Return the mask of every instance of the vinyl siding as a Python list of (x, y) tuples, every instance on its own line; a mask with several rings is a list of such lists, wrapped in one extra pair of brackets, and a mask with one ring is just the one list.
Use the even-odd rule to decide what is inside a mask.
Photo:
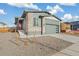
[[(24, 31), (27, 31), (28, 30), (28, 33), (29, 35), (33, 35), (33, 34), (36, 35), (36, 34), (39, 34), (40, 35), (41, 34), (41, 19), (39, 17), (41, 15), (41, 16), (48, 15), (48, 14), (45, 13), (28, 13), (28, 18), (26, 18), (23, 25), (23, 29), (24, 29)], [(49, 24), (59, 25), (60, 26), (60, 23), (59, 23), (60, 21), (56, 19), (55, 17), (48, 17), (48, 18), (43, 18), (43, 33), (45, 33), (45, 25), (46, 23), (45, 22), (46, 20), (45, 19), (50, 19), (47, 21)], [(37, 18), (39, 21), (38, 22), (39, 25), (38, 26), (34, 26), (34, 18)], [(50, 18), (53, 20), (51, 21)], [(28, 22), (26, 21), (28, 19)], [(28, 27), (26, 28), (26, 27)], [(27, 23), (27, 24), (26, 23)], [(28, 29), (27, 29), (28, 28)], [(52, 30), (52, 29), (51, 30)], [(50, 31), (50, 30), (49, 31)]]

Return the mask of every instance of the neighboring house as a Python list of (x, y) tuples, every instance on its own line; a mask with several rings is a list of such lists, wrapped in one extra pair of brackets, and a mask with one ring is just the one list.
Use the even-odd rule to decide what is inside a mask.
[(15, 23), (17, 27), (18, 30), (23, 30), (24, 32), (25, 33), (29, 35), (30, 34), (41, 34), (39, 35), (46, 34), (50, 34), (59, 33), (60, 31), (60, 22), (61, 20), (55, 16), (50, 14), (49, 12), (43, 11), (24, 11), (21, 17), (16, 17), (15, 19)]
[(0, 22), (0, 32), (8, 32), (8, 28), (7, 24), (3, 23), (5, 22)]
[(61, 22), (61, 32), (69, 32), (71, 29), (71, 24), (67, 22), (63, 22), (62, 24)]
[(79, 30), (79, 21), (73, 21), (75, 22), (70, 22), (71, 26), (71, 30)]
[(73, 22), (65, 22), (61, 23), (61, 32), (66, 32), (71, 31), (75, 31), (79, 30), (79, 21), (75, 21)]

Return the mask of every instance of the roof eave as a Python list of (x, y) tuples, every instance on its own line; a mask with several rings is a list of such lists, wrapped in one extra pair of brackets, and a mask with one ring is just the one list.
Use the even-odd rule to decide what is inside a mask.
[(46, 13), (56, 18), (60, 21), (63, 21), (57, 17), (58, 16), (53, 15), (50, 13), (46, 11), (25, 11), (25, 9), (21, 17), (24, 18), (27, 12), (28, 13), (42, 13), (40, 12), (45, 13)]

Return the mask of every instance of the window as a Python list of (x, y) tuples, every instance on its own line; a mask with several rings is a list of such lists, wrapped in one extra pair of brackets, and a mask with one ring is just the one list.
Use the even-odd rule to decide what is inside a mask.
[(33, 26), (40, 26), (40, 20), (39, 22), (40, 19), (35, 17), (34, 19), (33, 17)]

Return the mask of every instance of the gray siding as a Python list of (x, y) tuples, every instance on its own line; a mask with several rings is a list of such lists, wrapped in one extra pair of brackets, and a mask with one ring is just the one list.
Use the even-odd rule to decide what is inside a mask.
[[(39, 18), (39, 16), (49, 15), (45, 13), (28, 13), (28, 33), (29, 35), (37, 35), (37, 34), (40, 35), (41, 34), (41, 19)], [(55, 29), (58, 28), (60, 25), (59, 25), (59, 21), (56, 21), (57, 19), (54, 16), (53, 19), (50, 19), (50, 18), (45, 18), (45, 19), (43, 19), (43, 34), (46, 34), (45, 31), (49, 31), (50, 33), (53, 32), (54, 33), (55, 32), (56, 33), (57, 30)], [(39, 23), (39, 26), (34, 26), (34, 18), (36, 18), (39, 20), (38, 22)], [(27, 29), (26, 28), (26, 21), (27, 19), (24, 20), (24, 22), (23, 22), (23, 28), (25, 32), (26, 32)], [(48, 26), (52, 24), (52, 29), (51, 26)], [(46, 24), (48, 24), (47, 26)], [(55, 19), (56, 19), (56, 20)], [(50, 28), (50, 29), (49, 28)], [(53, 29), (54, 28), (54, 29)], [(59, 29), (58, 30), (59, 30)]]
[(49, 15), (45, 13), (31, 13), (31, 17), (30, 22), (31, 26), (30, 24), (30, 28), (35, 26), (33, 26), (34, 21), (33, 20), (34, 18), (38, 18), (39, 20), (39, 28), (41, 25), (41, 19), (39, 18), (40, 14), (41, 16), (44, 15)]
[[(29, 13), (32, 14), (30, 16), (29, 25), (30, 23), (29, 28), (29, 34), (41, 34), (41, 18), (40, 20), (39, 16), (47, 15), (49, 14), (43, 13)], [(38, 21), (39, 26), (35, 26), (33, 25), (34, 23), (34, 18), (36, 18), (40, 21)]]
[(26, 28), (26, 19), (24, 19), (23, 24), (23, 29), (25, 33), (27, 29)]
[(59, 25), (59, 21), (57, 21), (53, 19), (44, 19), (46, 20), (46, 24), (48, 24)]

